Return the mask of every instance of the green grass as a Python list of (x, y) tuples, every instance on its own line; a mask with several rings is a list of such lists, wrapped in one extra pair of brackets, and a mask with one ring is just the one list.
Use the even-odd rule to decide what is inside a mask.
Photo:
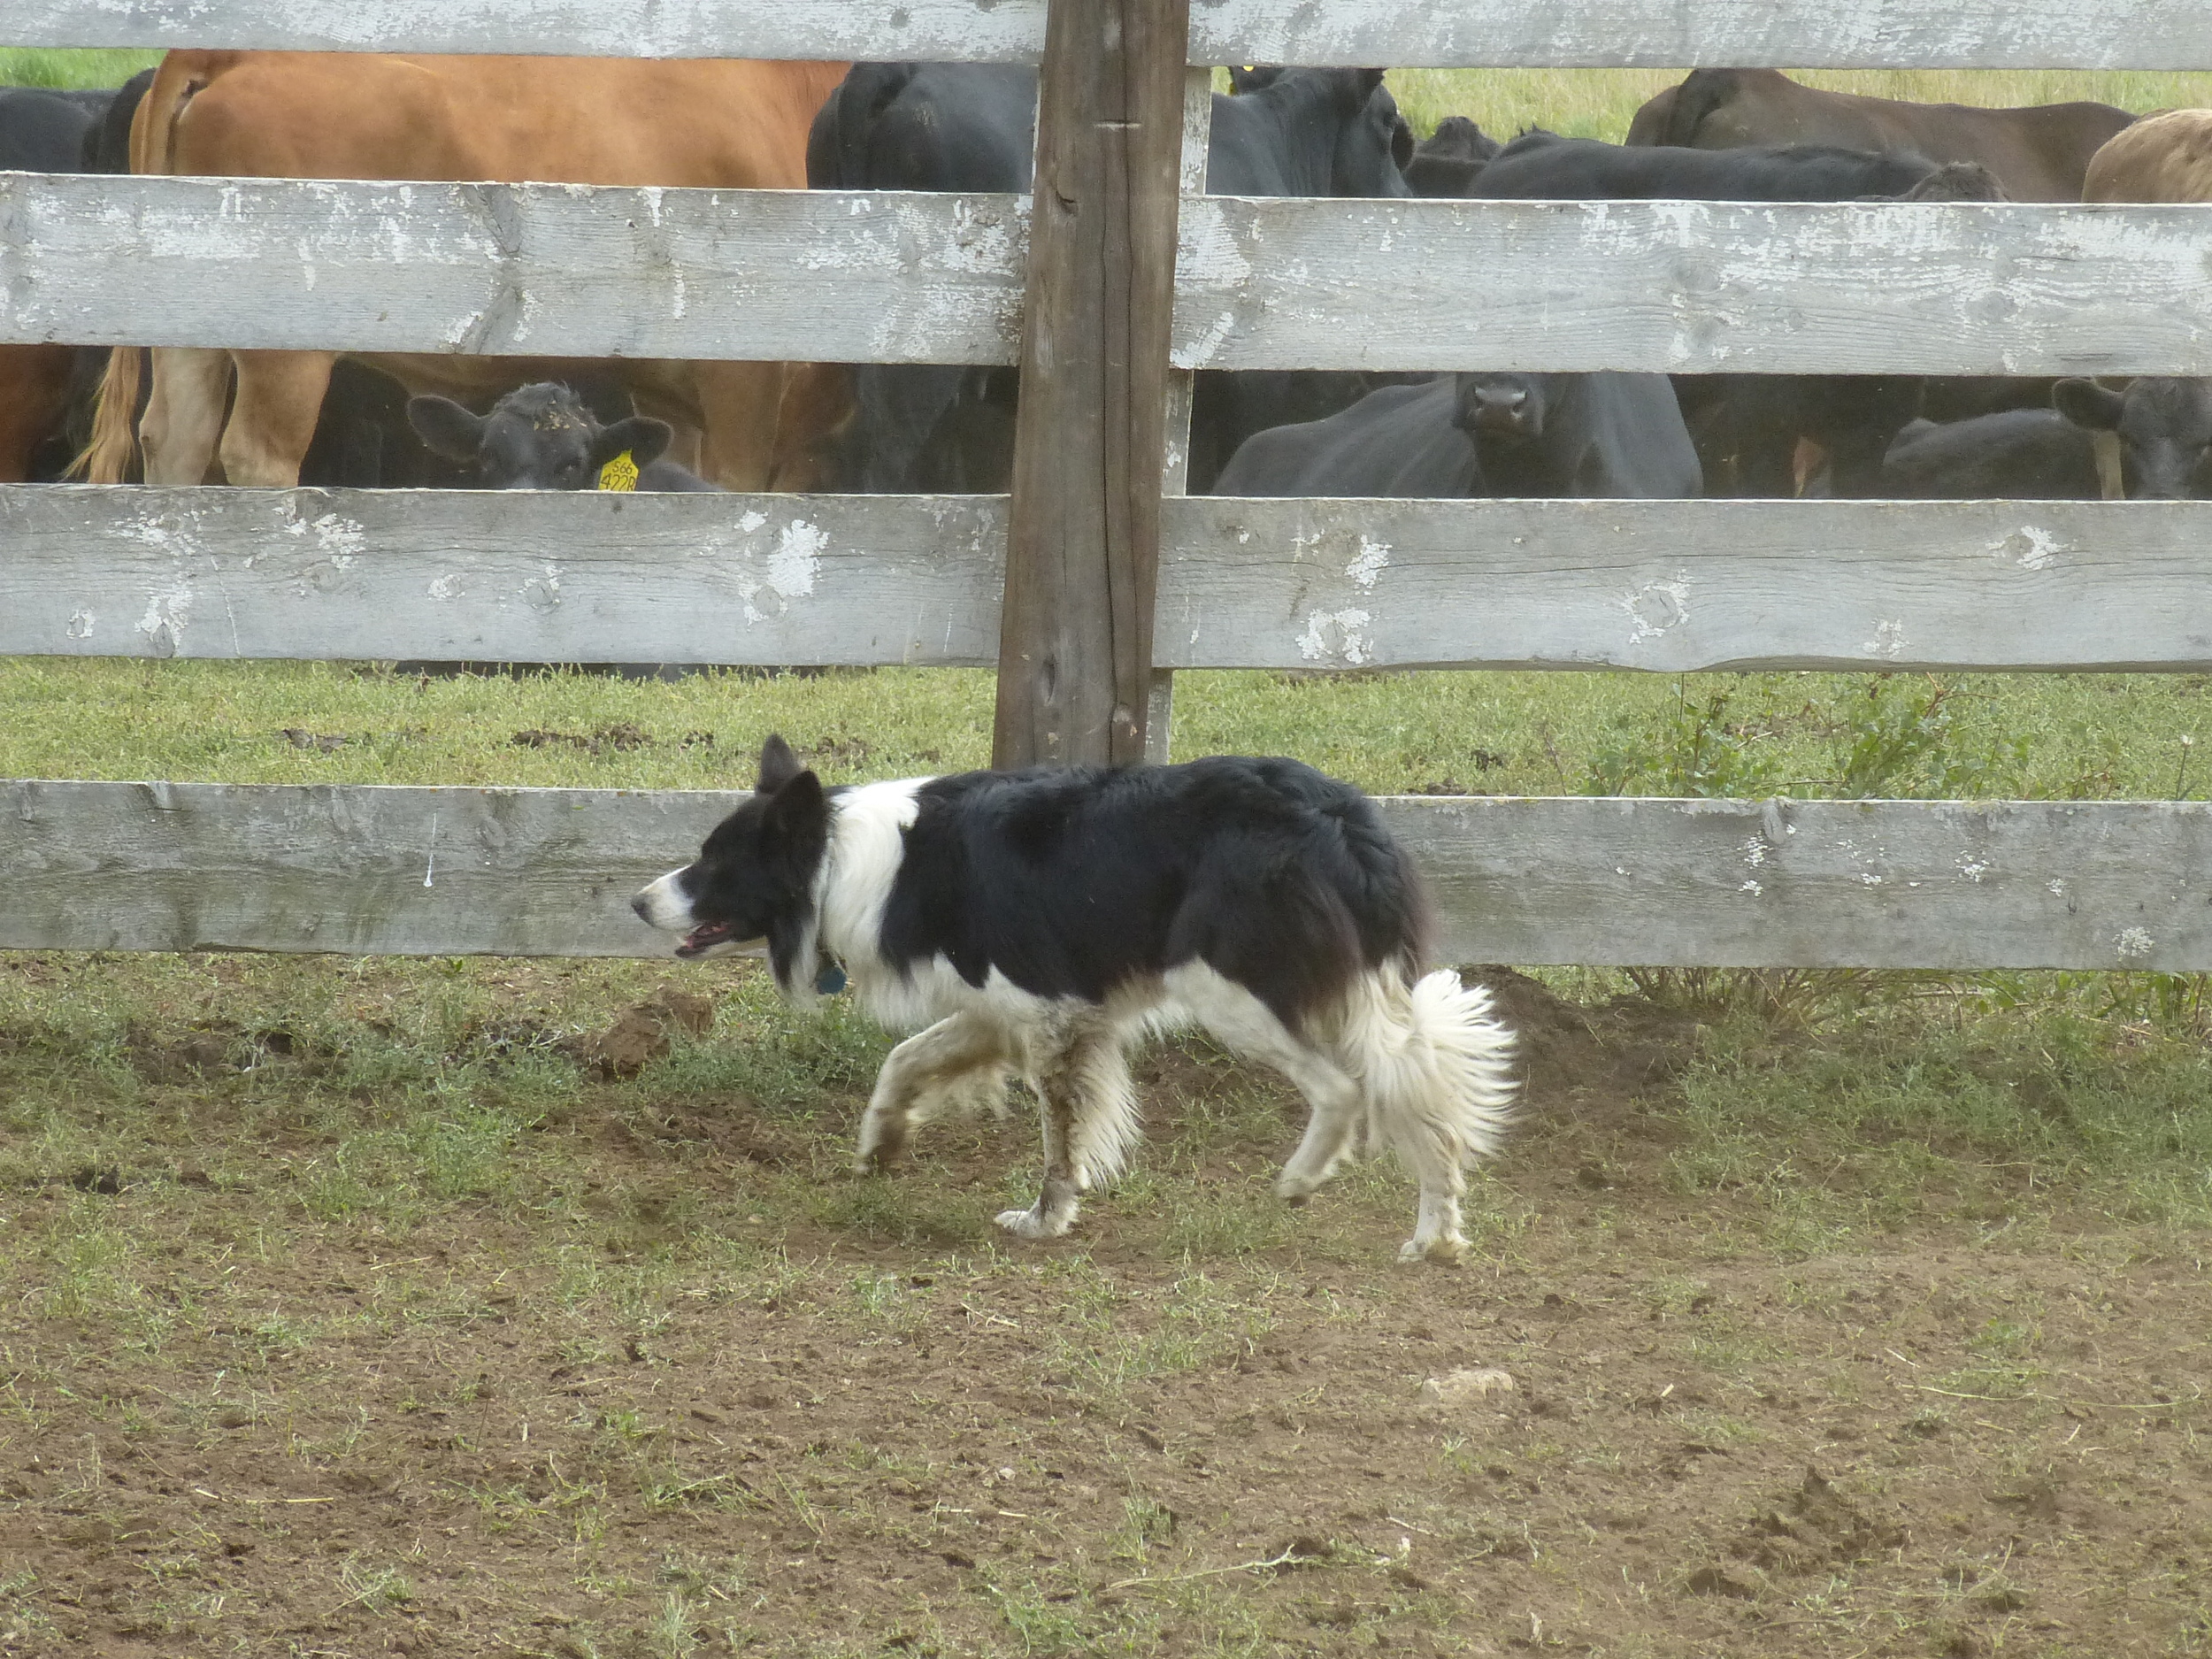
[[(92, 50), (50, 50), (0, 46), (0, 85), (17, 85), (65, 88), (90, 88), (117, 87), (141, 69), (155, 65), (163, 55), (157, 51)], [(0, 32), (5, 32), (5, 19), (0, 19)]]
[[(1290, 753), (1375, 792), (2200, 799), (2212, 781), (2212, 705), (2205, 676), (1754, 674), (1689, 676), (1444, 672), (1300, 676), (1253, 672), (1187, 673), (1177, 678), (1174, 753)], [(967, 671), (843, 671), (812, 678), (707, 674), (672, 684), (635, 683), (572, 673), (428, 680), (353, 665), (19, 658), (0, 663), (0, 777), (719, 788), (749, 785), (760, 738), (780, 729), (833, 782), (963, 769), (987, 762), (992, 678)]]

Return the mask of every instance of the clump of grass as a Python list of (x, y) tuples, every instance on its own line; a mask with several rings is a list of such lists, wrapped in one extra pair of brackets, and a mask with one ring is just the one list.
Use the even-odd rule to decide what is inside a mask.
[(157, 65), (164, 54), (157, 51), (112, 50), (57, 50), (0, 47), (0, 84), (63, 88), (94, 88), (119, 86), (139, 70)]

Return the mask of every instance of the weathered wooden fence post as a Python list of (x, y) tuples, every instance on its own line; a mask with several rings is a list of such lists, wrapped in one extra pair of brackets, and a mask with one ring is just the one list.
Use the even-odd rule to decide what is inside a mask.
[(1189, 0), (1050, 0), (1040, 86), (1039, 134), (994, 744), (995, 765), (1134, 762), (1143, 758), (1158, 549), (1165, 389), (1175, 254)]

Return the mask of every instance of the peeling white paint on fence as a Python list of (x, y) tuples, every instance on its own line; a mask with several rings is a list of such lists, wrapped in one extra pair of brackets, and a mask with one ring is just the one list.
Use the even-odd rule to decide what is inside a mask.
[[(2212, 503), (2034, 503), (2032, 525), (2062, 557), (1992, 557), (2023, 525), (2020, 503), (1266, 500), (1197, 497), (1165, 503), (1156, 649), (1162, 667), (1617, 667), (1672, 672), (1716, 668), (2172, 668), (2212, 664)], [(1389, 548), (1387, 575), (1371, 587), (1358, 580), (1362, 541)]]
[[(1183, 204), (1173, 358), (1179, 367), (2091, 373), (2212, 373), (2212, 294), (2203, 280), (2212, 206), (1258, 201), (1206, 197)], [(542, 355), (1002, 364), (1015, 360), (1028, 230), (1026, 197), (600, 188), (10, 176), (0, 179), (0, 340)], [(1467, 271), (1484, 273), (1481, 303), (1467, 303)], [(311, 289), (301, 277), (303, 248), (319, 273)]]
[[(1385, 818), (1412, 852), (1440, 908), (1445, 960), (1647, 965), (2212, 968), (2212, 806), (2202, 803), (1671, 801), (1578, 798), (1385, 800)], [(360, 953), (664, 956), (669, 944), (628, 913), (628, 896), (687, 853), (739, 797), (720, 793), (0, 781), (0, 949), (246, 949)], [(1756, 836), (1766, 849), (1748, 879), (1744, 849)]]
[(2212, 373), (2212, 291), (2205, 281), (2204, 247), (2212, 241), (2212, 206), (1271, 200), (1215, 197), (1183, 205), (1172, 361), (1187, 368), (1985, 373), (1988, 374)]
[[(1277, 501), (1171, 497), (1165, 502), (1156, 641), (1161, 668), (1612, 667), (1671, 672), (1724, 667), (2212, 670), (2212, 503), (2036, 503), (2034, 522), (2065, 555), (2040, 562), (1992, 556), (2022, 523), (2019, 503)], [(1002, 498), (185, 490), (0, 486), (0, 543), (8, 549), (0, 652), (322, 657), (468, 657), (489, 659), (987, 664), (995, 660), (1005, 514)], [(227, 626), (100, 627), (96, 617), (142, 618), (156, 595), (195, 595)]]
[(640, 188), (549, 184), (409, 183), (0, 174), (0, 341), (682, 359), (727, 358), (999, 364), (1014, 361), (1026, 257), (1026, 196)]
[[(989, 663), (995, 660), (1005, 528), (1001, 497), (900, 498), (414, 491), (345, 492), (0, 486), (0, 537), (8, 602), (0, 605), (0, 652), (212, 657), (759, 663)], [(127, 638), (94, 626), (104, 613), (140, 618)]]

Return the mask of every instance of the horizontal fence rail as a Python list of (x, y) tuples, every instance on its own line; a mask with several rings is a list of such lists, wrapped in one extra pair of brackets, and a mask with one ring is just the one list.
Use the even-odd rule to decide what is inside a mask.
[(526, 185), (0, 174), (0, 341), (586, 357), (1012, 363), (1018, 341), (1027, 242), (1027, 198), (1014, 196)]
[(287, 658), (383, 658), (989, 665), (996, 661), (1005, 534), (1004, 499), (528, 492), (131, 489), (31, 485), (0, 487), (0, 653)]
[(2051, 502), (1192, 500), (1168, 503), (1156, 656), (1172, 667), (1761, 669), (2200, 670), (2212, 664), (2212, 503)]
[[(1383, 809), (1423, 868), (1441, 913), (1446, 960), (1638, 965), (2212, 968), (2212, 804), (2164, 803), (1944, 803), (1394, 798)], [(0, 781), (1, 949), (170, 950), (215, 949), (403, 955), (662, 956), (671, 948), (627, 911), (631, 894), (690, 853), (739, 796), (701, 792)]]
[[(1173, 356), (1178, 367), (2066, 373), (2212, 373), (2212, 294), (2202, 275), (2212, 206), (1465, 203), (1205, 198), (1184, 204)], [(573, 186), (81, 177), (0, 174), (0, 341), (505, 355), (1002, 364), (1015, 360), (1028, 242), (1026, 197), (872, 193), (712, 191)]]
[[(1171, 500), (1165, 502), (1155, 659), (1161, 668), (1369, 668), (2212, 670), (2212, 503)], [(165, 489), (0, 486), (0, 539), (10, 603), (0, 608), (0, 655), (984, 665), (995, 662), (1005, 531), (1004, 498)]]
[(1516, 369), (1567, 371), (1899, 373), (2027, 375), (2212, 373), (2212, 295), (2203, 266), (2212, 208), (2032, 204), (1433, 202), (1209, 198), (1183, 206), (1173, 362), (1187, 368)]
[[(1988, 0), (1947, 7), (1923, 0), (1861, 0), (1849, 6), (1755, 0), (1613, 0), (1604, 7), (1562, 8), (1551, 0), (1339, 0), (1286, 7), (1280, 0), (1195, 0), (1189, 26), (1191, 62), (1439, 65), (2100, 68), (2193, 69), (2212, 62), (2212, 20), (2200, 9), (2138, 0), (2085, 5), (2064, 0)], [(621, 9), (570, 0), (538, 0), (524, 12), (507, 0), (12, 0), (5, 26), (11, 45), (262, 48), (652, 56), (1035, 61), (1043, 40), (1044, 0), (766, 0), (736, 8), (714, 0), (669, 0)]]

